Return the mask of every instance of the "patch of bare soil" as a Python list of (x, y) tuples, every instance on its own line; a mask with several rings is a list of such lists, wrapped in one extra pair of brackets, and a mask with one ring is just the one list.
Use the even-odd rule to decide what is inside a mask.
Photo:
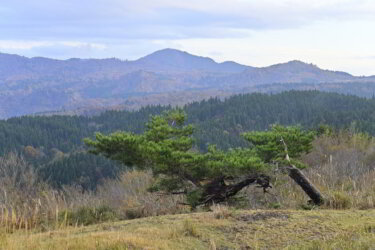
[(267, 220), (273, 218), (281, 219), (285, 220), (289, 218), (289, 215), (285, 213), (275, 212), (257, 212), (259, 213), (246, 214), (242, 214), (238, 216), (234, 217), (238, 220), (247, 222), (252, 221)]

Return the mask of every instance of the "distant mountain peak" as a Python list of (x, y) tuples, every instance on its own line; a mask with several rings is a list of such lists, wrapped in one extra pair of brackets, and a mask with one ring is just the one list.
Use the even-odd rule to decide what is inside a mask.
[(138, 61), (144, 61), (161, 60), (165, 61), (170, 60), (198, 60), (198, 59), (202, 60), (206, 60), (206, 61), (211, 63), (215, 63), (213, 59), (206, 57), (204, 57), (193, 55), (189, 53), (188, 52), (170, 48), (164, 48), (166, 49), (159, 50), (137, 60)]
[(155, 55), (186, 55), (195, 56), (185, 51), (180, 50), (171, 48), (166, 48), (164, 49), (163, 49), (155, 51), (152, 53), (144, 57)]
[(137, 63), (142, 65), (146, 68), (149, 67), (153, 69), (153, 70), (157, 69), (163, 71), (197, 71), (218, 72), (237, 73), (241, 72), (249, 67), (232, 62), (224, 63), (217, 63), (212, 59), (208, 57), (199, 56), (188, 53), (188, 52), (170, 48), (165, 49), (159, 50), (152, 53), (135, 61)]
[(284, 63), (280, 63), (269, 66), (267, 67), (286, 67), (284, 66), (292, 67), (296, 67), (313, 68), (318, 69), (320, 68), (316, 65), (311, 63), (307, 63), (300, 60), (292, 60)]
[(302, 61), (300, 60), (292, 60), (290, 61), (289, 61), (285, 64), (295, 64), (310, 65), (314, 65), (310, 63), (311, 64)]

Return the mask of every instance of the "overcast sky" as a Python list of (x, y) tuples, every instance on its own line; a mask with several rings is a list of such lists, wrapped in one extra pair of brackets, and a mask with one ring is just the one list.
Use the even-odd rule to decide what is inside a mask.
[(355, 75), (375, 75), (375, 0), (369, 0), (148, 0), (0, 0), (0, 52), (18, 54), (28, 56), (40, 56), (64, 59), (73, 57), (88, 58), (99, 58), (116, 57), (122, 59), (136, 59), (154, 51), (168, 47), (183, 50), (193, 54), (208, 56), (219, 62), (230, 60), (253, 66), (264, 66), (296, 59), (315, 64), (322, 68), (346, 71)]

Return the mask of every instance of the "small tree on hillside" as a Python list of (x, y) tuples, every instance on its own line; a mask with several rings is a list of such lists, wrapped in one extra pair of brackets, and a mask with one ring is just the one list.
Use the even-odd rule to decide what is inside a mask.
[(218, 150), (215, 146), (209, 146), (208, 152), (202, 153), (194, 148), (194, 141), (192, 137), (194, 130), (193, 126), (185, 124), (185, 114), (180, 110), (174, 110), (159, 116), (152, 116), (144, 133), (139, 135), (127, 132), (117, 132), (107, 136), (97, 133), (96, 140), (85, 139), (85, 143), (90, 147), (92, 153), (99, 154), (122, 163), (130, 167), (141, 169), (151, 169), (155, 179), (155, 184), (149, 189), (155, 191), (162, 191), (172, 194), (185, 194), (187, 202), (194, 207), (201, 204), (205, 204), (222, 202), (235, 195), (242, 189), (251, 184), (257, 184), (265, 190), (270, 187), (270, 177), (275, 168), (284, 169), (304, 190), (316, 205), (322, 203), (323, 198), (297, 167), (304, 167), (302, 163), (296, 160), (302, 153), (307, 152), (311, 149), (311, 143), (314, 137), (314, 133), (302, 131), (300, 127), (291, 127), (273, 126), (270, 131), (245, 133), (244, 137), (251, 143), (252, 147), (234, 149), (227, 151)]

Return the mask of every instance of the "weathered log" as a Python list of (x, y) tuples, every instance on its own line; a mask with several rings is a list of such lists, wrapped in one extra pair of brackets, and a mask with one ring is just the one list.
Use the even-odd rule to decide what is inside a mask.
[(316, 205), (320, 205), (324, 203), (324, 199), (320, 192), (319, 191), (299, 169), (292, 165), (285, 167), (288, 172), (289, 177), (291, 177), (304, 191), (311, 199), (312, 202)]
[[(304, 191), (311, 199), (312, 202), (316, 205), (320, 205), (324, 203), (324, 199), (320, 192), (319, 191), (302, 172), (302, 171), (295, 167), (294, 165), (290, 164), (291, 165), (285, 167), (285, 168), (288, 172), (288, 174)], [(290, 163), (291, 163), (288, 153), (288, 149), (286, 144), (282, 137), (280, 141), (283, 143), (285, 152), (285, 159)]]

